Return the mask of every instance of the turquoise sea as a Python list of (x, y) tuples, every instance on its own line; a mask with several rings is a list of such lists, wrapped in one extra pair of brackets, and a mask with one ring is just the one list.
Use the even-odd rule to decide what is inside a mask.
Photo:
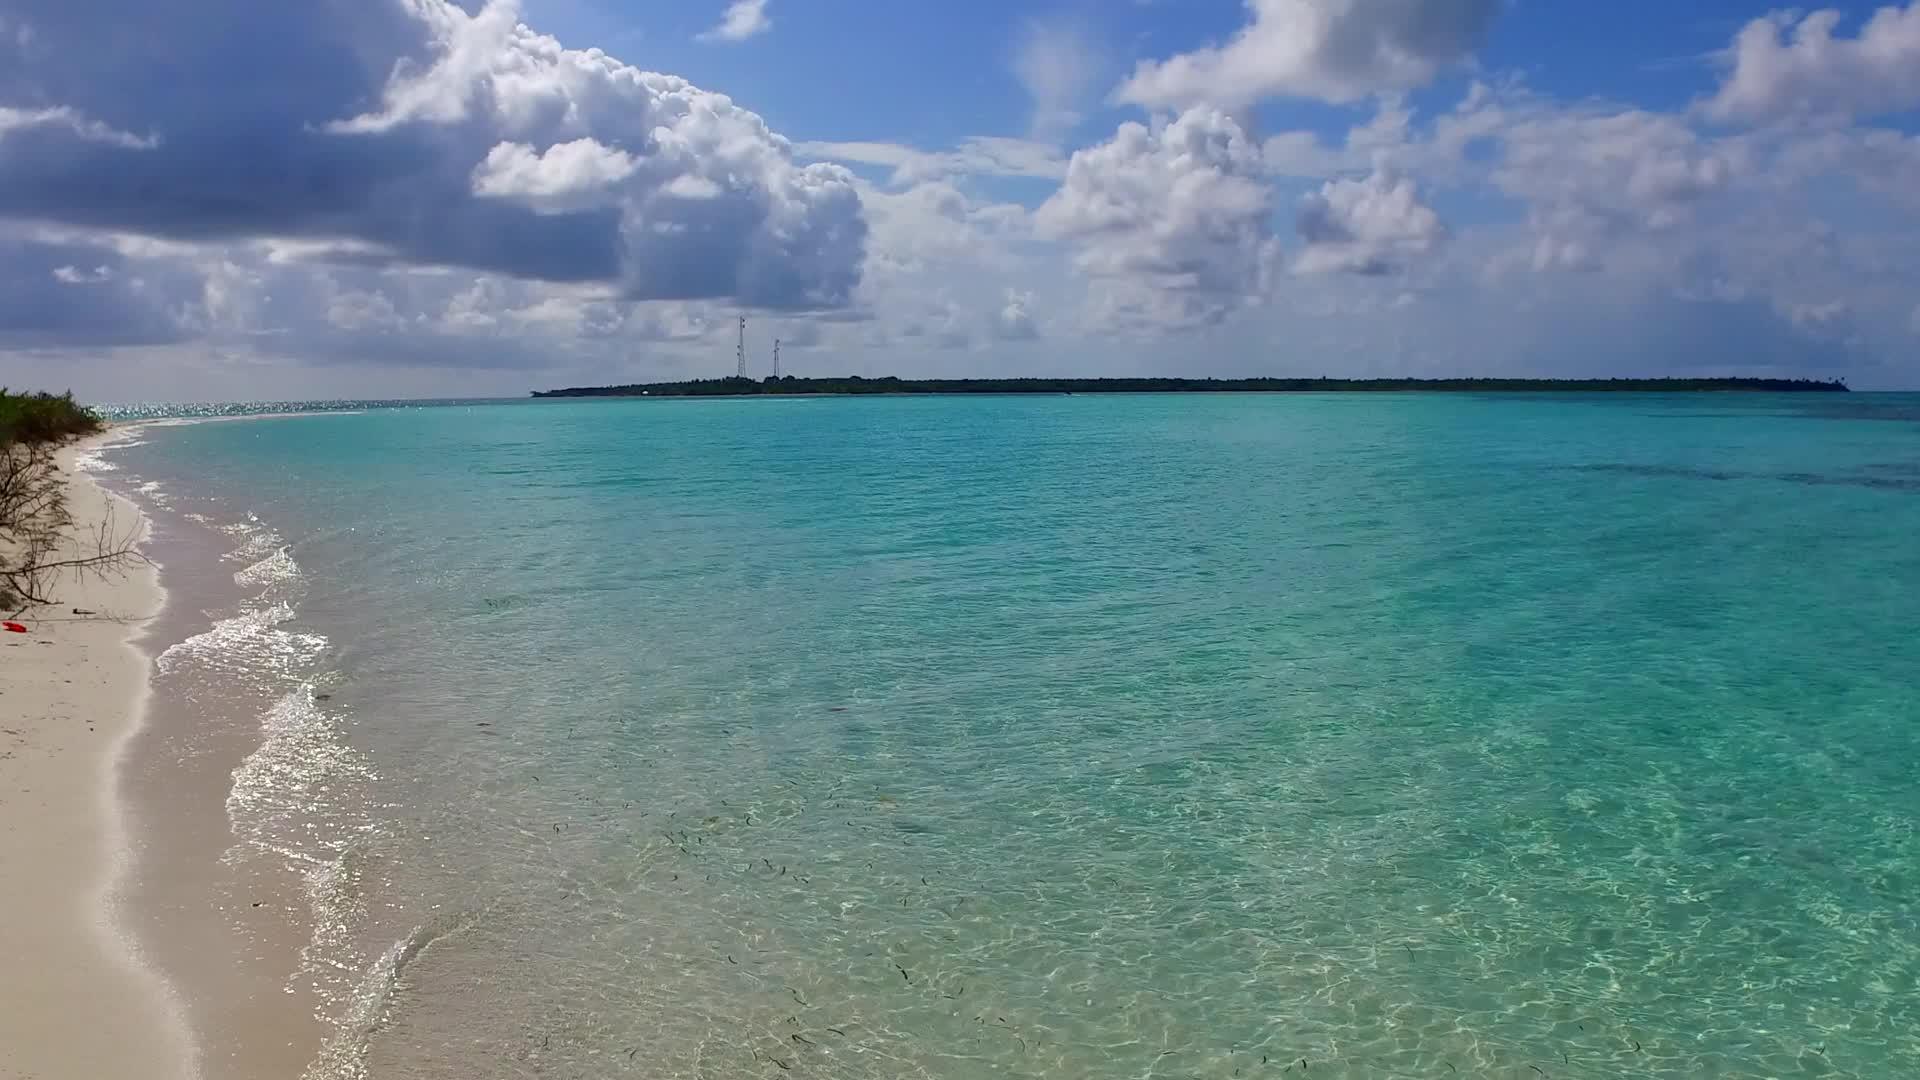
[(233, 545), (245, 602), (161, 664), (203, 663), (273, 684), (278, 701), (227, 805), (237, 843), (303, 862), (323, 929), (294, 978), (326, 984), (337, 1031), (311, 1077), (1554, 1077), (1920, 1076), (1920, 396), (1620, 396), (1324, 395), (537, 402), (457, 405), (154, 427), (107, 456), (126, 488)]

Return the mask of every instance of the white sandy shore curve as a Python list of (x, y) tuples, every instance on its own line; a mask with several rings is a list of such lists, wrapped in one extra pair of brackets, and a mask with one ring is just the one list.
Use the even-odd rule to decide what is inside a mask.
[[(22, 616), (29, 633), (0, 633), (0, 1080), (187, 1080), (198, 1073), (192, 1041), (177, 998), (162, 977), (145, 964), (115, 918), (116, 891), (128, 857), (128, 837), (116, 793), (120, 759), (145, 716), (151, 662), (137, 640), (166, 600), (155, 567), (140, 564), (108, 580), (70, 578), (60, 584), (58, 605)], [(60, 453), (77, 543), (108, 521), (117, 534), (143, 534), (147, 523), (136, 505), (108, 492), (74, 464), (82, 452), (113, 436), (109, 432)]]

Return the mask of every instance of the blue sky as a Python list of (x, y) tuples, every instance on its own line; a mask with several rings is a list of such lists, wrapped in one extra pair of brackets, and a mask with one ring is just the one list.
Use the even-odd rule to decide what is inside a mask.
[[(1158, 3), (988, 0), (964, 5), (915, 0), (890, 5), (866, 0), (815, 0), (768, 8), (777, 29), (726, 48), (695, 39), (715, 22), (716, 4), (615, 0), (535, 0), (526, 5), (527, 19), (568, 43), (599, 43), (639, 66), (679, 73), (703, 85), (722, 89), (794, 138), (845, 140), (879, 138), (938, 147), (972, 134), (1026, 135), (1029, 98), (1009, 67), (1024, 25), (1037, 21), (1062, 24), (1084, 34), (1106, 77), (1089, 87), (1092, 105), (1141, 58), (1172, 55), (1231, 37), (1246, 21), (1240, 0), (1162, 0)], [(1486, 70), (1521, 73), (1541, 91), (1572, 98), (1603, 95), (1655, 108), (1679, 107), (1715, 85), (1710, 59), (1748, 20), (1772, 10), (1768, 5), (1718, 0), (1682, 5), (1654, 0), (1619, 0), (1605, 5), (1529, 1), (1515, 4), (1491, 31), (1478, 59)], [(1297, 101), (1273, 106), (1274, 122), (1344, 129), (1330, 111)], [(1106, 107), (1092, 112), (1081, 134), (1095, 136), (1138, 110)], [(1465, 73), (1440, 81), (1434, 96), (1457, 93)], [(1877, 5), (1854, 3), (1832, 6), (1864, 16)]]
[(823, 374), (1839, 374), (1862, 386), (1920, 386), (1920, 0), (1787, 11), (1735, 2), (1568, 4), (1529, 0), (1137, 0), (883, 4), (862, 0), (384, 0), (296, 5), (200, 0), (158, 11), (130, 0), (18, 0), (0, 11), (0, 382), (70, 385), (90, 398), (513, 393), (540, 386), (726, 373), (735, 317), (751, 318), (756, 356), (783, 337), (787, 370)]
[[(1010, 66), (1024, 27), (1036, 22), (1066, 26), (1083, 34), (1101, 69), (1087, 100), (1093, 107), (1140, 59), (1176, 54), (1231, 37), (1246, 21), (1240, 0), (1022, 2), (996, 0), (960, 5), (921, 0), (886, 5), (866, 0), (813, 0), (789, 18), (771, 6), (778, 29), (726, 48), (695, 39), (714, 23), (716, 5), (606, 0), (534, 0), (525, 7), (530, 20), (569, 43), (600, 43), (640, 66), (670, 71), (727, 92), (796, 139), (887, 139), (938, 147), (970, 134), (1024, 135), (1030, 102)], [(1679, 5), (1661, 0), (1618, 0), (1604, 5), (1519, 0), (1494, 24), (1475, 60), (1479, 71), (1517, 74), (1541, 92), (1568, 99), (1602, 97), (1655, 109), (1676, 109), (1713, 90), (1719, 78), (1713, 59), (1749, 21), (1780, 9), (1772, 4), (1714, 0)], [(1341, 131), (1341, 109), (1294, 101), (1274, 103), (1266, 110), (1277, 123)], [(1138, 110), (1094, 108), (1079, 135), (1096, 137)], [(1437, 81), (1422, 97), (1447, 102), (1474, 74), (1463, 69)], [(1820, 5), (1861, 22), (1882, 4), (1853, 2)]]

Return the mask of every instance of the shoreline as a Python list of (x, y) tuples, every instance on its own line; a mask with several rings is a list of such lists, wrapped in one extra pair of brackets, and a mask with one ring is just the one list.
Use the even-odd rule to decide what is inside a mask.
[(286, 555), (277, 537), (249, 513), (244, 520), (203, 516), (207, 492), (187, 486), (185, 507), (171, 477), (152, 475), (140, 459), (122, 460), (120, 450), (148, 441), (149, 429), (252, 416), (128, 422), (75, 450), (98, 484), (134, 505), (143, 518), (141, 552), (154, 561), (166, 603), (143, 627), (144, 722), (125, 739), (113, 774), (118, 811), (133, 841), (120, 866), (115, 892), (115, 928), (170, 988), (174, 1015), (187, 1035), (194, 1080), (272, 1080), (336, 1074), (311, 1071), (330, 1026), (330, 1007), (316, 995), (308, 955), (319, 915), (309, 896), (313, 866), (292, 849), (259, 842), (234, 814), (241, 776), (275, 745), (284, 686), (248, 647), (274, 650), (292, 639), (275, 627), (286, 598), (265, 601)]
[[(142, 645), (168, 600), (156, 565), (147, 561), (109, 579), (67, 577), (60, 586), (60, 604), (23, 615), (28, 634), (6, 634), (0, 657), (6, 676), (0, 697), (0, 907), (0, 947), (13, 978), (0, 979), (0, 1078), (100, 1080), (196, 1077), (201, 1066), (178, 990), (150, 963), (123, 910), (135, 852), (121, 783), (132, 744), (148, 726), (153, 658)], [(110, 491), (76, 464), (80, 456), (117, 437), (121, 428), (68, 444), (57, 454), (77, 539), (110, 522), (147, 543), (152, 523), (134, 502)], [(99, 616), (74, 616), (76, 608)]]

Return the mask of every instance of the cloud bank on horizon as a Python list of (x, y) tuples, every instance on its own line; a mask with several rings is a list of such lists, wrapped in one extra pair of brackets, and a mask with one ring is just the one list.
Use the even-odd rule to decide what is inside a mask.
[[(1744, 13), (1697, 44), (1676, 14), (1647, 28), (1660, 45), (1583, 45), (1583, 16), (1490, 0), (1253, 0), (1187, 5), (987, 4), (890, 21), (765, 0), (701, 3), (595, 48), (572, 0), (320, 0), (304, 5), (198, 0), (180, 9), (115, 0), (18, 0), (0, 12), (0, 382), (70, 385), (91, 399), (518, 392), (535, 385), (726, 374), (735, 316), (785, 341), (787, 370), (823, 374), (1780, 374), (1846, 377), (1861, 386), (1920, 385), (1920, 5)], [(739, 82), (758, 112), (704, 82)]]

